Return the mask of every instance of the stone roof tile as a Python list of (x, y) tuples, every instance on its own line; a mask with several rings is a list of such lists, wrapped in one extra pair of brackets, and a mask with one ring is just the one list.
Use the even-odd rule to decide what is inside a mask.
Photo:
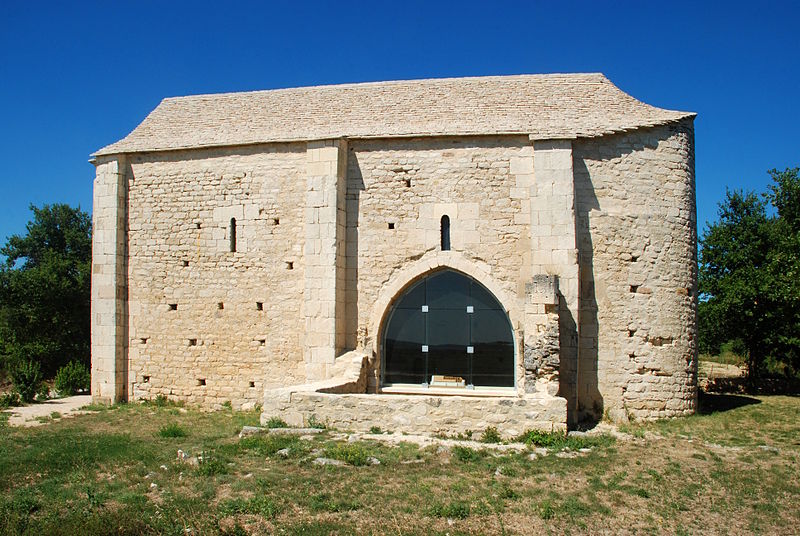
[(96, 152), (95, 156), (128, 153), (346, 137), (359, 138), (465, 135), (525, 134), (535, 139), (565, 139), (597, 136), (678, 121), (696, 114), (662, 109), (642, 103), (619, 89), (600, 73), (502, 76), (396, 81), (323, 86), (166, 98), (125, 138)]

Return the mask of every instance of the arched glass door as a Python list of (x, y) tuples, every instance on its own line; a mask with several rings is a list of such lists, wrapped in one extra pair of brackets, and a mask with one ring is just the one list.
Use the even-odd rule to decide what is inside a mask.
[(405, 384), (457, 387), (489, 386), (496, 387), (514, 387), (514, 356), (513, 333), (505, 310), (488, 290), (472, 278), (451, 270), (445, 270), (430, 275), (407, 289), (391, 309), (384, 331), (382, 385)]

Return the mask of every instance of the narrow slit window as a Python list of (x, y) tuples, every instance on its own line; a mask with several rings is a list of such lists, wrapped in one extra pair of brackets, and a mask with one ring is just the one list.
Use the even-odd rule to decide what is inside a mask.
[(261, 311), (263, 311), (263, 302), (256, 302), (256, 310)]
[(451, 249), (450, 238), (450, 220), (448, 215), (443, 215), (441, 219), (441, 251), (447, 251)]
[(230, 252), (236, 252), (236, 246), (237, 248), (236, 239), (236, 219), (231, 217), (229, 233), (230, 237)]

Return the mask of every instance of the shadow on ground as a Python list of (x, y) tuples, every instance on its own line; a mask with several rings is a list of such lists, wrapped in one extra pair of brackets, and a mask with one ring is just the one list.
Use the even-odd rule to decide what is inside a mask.
[(724, 394), (706, 393), (700, 390), (698, 401), (698, 414), (703, 415), (709, 415), (715, 413), (727, 411), (754, 404), (760, 404), (761, 400), (747, 396), (735, 394)]

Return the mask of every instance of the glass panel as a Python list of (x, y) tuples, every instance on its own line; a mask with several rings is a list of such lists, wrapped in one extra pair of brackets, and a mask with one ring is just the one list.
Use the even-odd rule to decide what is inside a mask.
[(396, 309), (391, 316), (387, 328), (385, 342), (385, 351), (386, 357), (384, 382), (389, 383), (423, 383), (425, 378), (425, 355), (421, 350), (425, 340), (425, 320), (422, 312), (418, 309)]
[(431, 309), (460, 309), (464, 312), (469, 304), (469, 293), (470, 279), (467, 277), (452, 271), (445, 271), (436, 274), (430, 277), (427, 282), (427, 302)]
[(471, 316), (472, 340), (474, 351), (472, 367), (474, 385), (493, 386), (514, 386), (514, 381), (513, 369), (514, 365), (513, 335), (507, 318), (504, 311), (498, 310), (476, 310)]
[(469, 344), (469, 322), (465, 307), (460, 310), (432, 310), (428, 314), (428, 340), (430, 351), (429, 366), (427, 379), (429, 382), (433, 374), (459, 376), (469, 381), (468, 357), (465, 349)]
[(406, 292), (396, 305), (397, 308), (404, 309), (420, 309), (425, 303), (425, 280), (424, 280), (417, 283), (410, 288)]
[(500, 303), (492, 296), (490, 292), (483, 287), (480, 283), (474, 281), (472, 282), (471, 297), (471, 303), (476, 310), (481, 309), (503, 309)]

